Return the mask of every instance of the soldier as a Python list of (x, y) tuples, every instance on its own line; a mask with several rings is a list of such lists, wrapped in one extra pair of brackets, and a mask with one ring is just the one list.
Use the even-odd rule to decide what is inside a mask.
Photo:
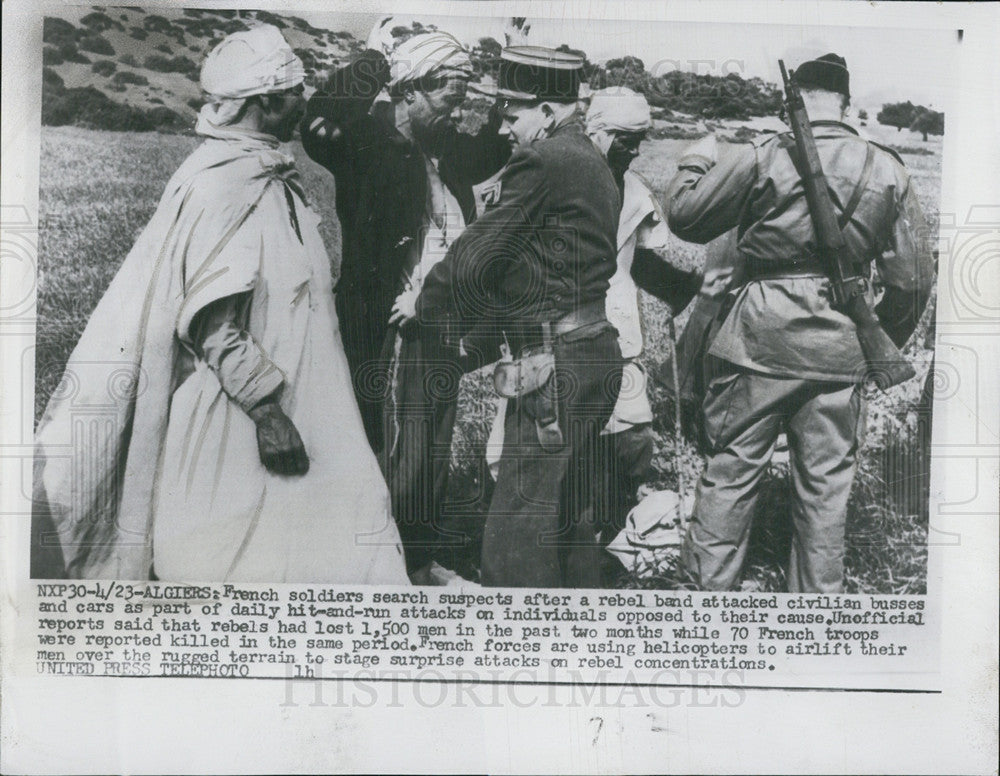
[[(511, 154), (508, 142), (497, 134), (499, 119), (494, 115), (475, 136), (459, 132), (455, 126), (472, 72), (470, 58), (456, 39), (442, 31), (416, 35), (396, 46), (387, 61), (376, 40), (359, 60), (333, 73), (326, 91), (311, 97), (301, 132), (306, 153), (334, 174), (343, 241), (336, 305), (355, 388), (370, 443), (381, 457), (413, 582), (427, 584), (449, 576), (437, 561), (445, 553), (441, 533), (441, 511), (446, 489), (460, 375), (459, 349), (424, 326), (410, 326), (398, 332), (388, 324), (392, 302), (404, 286), (418, 289), (422, 278), (476, 214), (472, 185), (497, 172)], [(375, 100), (385, 86), (389, 99)]]
[(484, 191), (485, 213), (454, 242), (445, 258), (430, 271), (419, 294), (403, 294), (396, 302), (397, 318), (449, 322), (458, 336), (476, 325), (491, 322), (504, 330), (514, 358), (499, 364), (493, 378), (499, 392), (511, 399), (505, 416), (505, 438), (498, 479), (483, 532), (482, 581), (486, 586), (593, 587), (600, 583), (600, 557), (590, 508), (593, 487), (600, 479), (594, 457), (601, 429), (607, 424), (619, 391), (622, 363), (615, 330), (605, 316), (605, 299), (615, 264), (620, 194), (605, 160), (584, 133), (577, 110), (581, 57), (538, 47), (510, 47), (502, 53), (498, 81), (500, 95), (506, 99), (501, 128), (515, 150), (498, 182)]
[[(696, 506), (682, 556), (687, 569), (704, 588), (725, 590), (739, 585), (759, 485), (781, 432), (788, 434), (792, 483), (791, 510), (793, 541), (786, 585), (792, 592), (840, 592), (843, 588), (844, 525), (865, 415), (865, 402), (856, 365), (864, 362), (853, 321), (831, 306), (829, 282), (816, 257), (816, 239), (789, 133), (783, 133), (717, 159), (714, 137), (701, 141), (683, 157), (668, 190), (668, 225), (682, 239), (703, 244), (736, 226), (744, 276), (708, 354), (719, 360), (703, 405), (710, 459), (698, 485)], [(861, 138), (843, 119), (850, 100), (849, 75), (844, 58), (832, 54), (804, 63), (793, 76), (802, 91), (822, 163), (846, 242), (866, 275), (873, 260), (886, 293), (875, 309), (888, 335), (900, 347), (912, 333), (929, 296), (934, 271), (932, 256), (924, 240), (924, 220), (909, 176), (895, 152)]]

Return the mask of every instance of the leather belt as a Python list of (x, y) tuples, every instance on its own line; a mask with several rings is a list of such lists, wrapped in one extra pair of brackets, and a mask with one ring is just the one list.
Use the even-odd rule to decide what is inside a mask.
[(827, 274), (823, 266), (818, 259), (812, 258), (767, 260), (754, 257), (745, 257), (746, 276), (748, 281), (765, 279), (816, 275), (823, 276)]

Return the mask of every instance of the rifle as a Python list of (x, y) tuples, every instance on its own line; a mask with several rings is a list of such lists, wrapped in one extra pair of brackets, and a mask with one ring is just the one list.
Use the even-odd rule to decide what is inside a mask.
[(832, 306), (853, 321), (866, 364), (865, 379), (870, 380), (882, 391), (913, 377), (915, 372), (882, 328), (866, 296), (868, 280), (857, 273), (837, 219), (799, 86), (790, 80), (783, 61), (778, 60), (784, 84), (786, 113), (793, 132), (797, 153), (796, 165), (802, 178), (809, 210), (817, 238), (819, 259), (829, 277), (832, 293)]

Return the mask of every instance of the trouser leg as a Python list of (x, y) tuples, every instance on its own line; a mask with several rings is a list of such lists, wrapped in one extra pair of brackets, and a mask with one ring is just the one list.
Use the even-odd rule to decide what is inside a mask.
[(636, 493), (639, 487), (648, 482), (655, 474), (652, 465), (654, 448), (651, 424), (642, 423), (613, 434), (605, 434), (600, 437), (603, 468), (597, 475), (604, 478), (605, 486), (601, 505), (597, 509), (599, 526), (602, 532), (602, 542), (606, 544), (624, 527), (627, 514), (637, 503)]
[(776, 379), (744, 372), (729, 372), (713, 379), (708, 386), (704, 407), (706, 437), (710, 446), (707, 464), (697, 486), (695, 507), (682, 551), (684, 566), (704, 590), (729, 590), (738, 585), (748, 546), (751, 525), (761, 479), (770, 461), (786, 412), (785, 403), (800, 381)]
[(788, 592), (835, 593), (843, 591), (844, 537), (848, 502), (857, 465), (858, 431), (864, 417), (864, 400), (859, 389), (852, 385), (811, 383), (808, 397), (789, 420), (788, 429), (793, 496), (791, 506), (793, 537), (788, 576)]
[(600, 552), (595, 533), (594, 516), (595, 491), (600, 489), (601, 478), (596, 475), (601, 463), (599, 434), (608, 422), (618, 394), (622, 361), (613, 329), (575, 343), (558, 343), (556, 350), (556, 383), (565, 389), (559, 391), (559, 415), (564, 444), (557, 450), (545, 450), (538, 441), (532, 397), (523, 397), (508, 404), (503, 448), (498, 479), (484, 529), (482, 579), (484, 585), (548, 587), (597, 587), (600, 583)]
[(388, 433), (385, 461), (385, 473), (406, 558), (408, 571), (412, 573), (433, 561), (442, 545), (448, 541), (441, 519), (447, 484), (461, 370), (457, 363), (457, 351), (443, 344), (434, 329), (412, 326), (402, 336), (395, 365), (391, 400), (385, 403), (384, 426)]

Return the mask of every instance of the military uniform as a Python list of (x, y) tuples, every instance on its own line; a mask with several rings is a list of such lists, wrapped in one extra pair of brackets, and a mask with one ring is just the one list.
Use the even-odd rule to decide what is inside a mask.
[[(733, 152), (720, 163), (697, 153), (684, 157), (668, 191), (669, 225), (681, 239), (704, 243), (737, 226), (737, 247), (743, 269), (742, 284), (729, 296), (729, 309), (708, 351), (719, 369), (708, 385), (703, 407), (709, 459), (698, 486), (696, 505), (682, 557), (687, 568), (706, 589), (731, 589), (739, 583), (759, 484), (782, 431), (788, 435), (792, 484), (791, 511), (794, 538), (787, 578), (789, 591), (834, 592), (842, 590), (845, 518), (865, 419), (865, 401), (858, 383), (865, 365), (853, 322), (831, 306), (829, 282), (815, 257), (816, 240), (800, 177), (793, 161), (794, 143), (788, 132)], [(873, 261), (888, 292), (876, 310), (888, 334), (901, 345), (911, 333), (928, 296), (933, 276), (932, 256), (924, 243), (924, 219), (908, 175), (896, 154), (861, 138), (851, 127), (836, 121), (813, 121), (816, 144), (846, 242), (865, 272)]]
[[(549, 136), (516, 150), (496, 185), (483, 192), (489, 202), (482, 216), (468, 227), (426, 277), (416, 305), (418, 320), (447, 324), (457, 336), (486, 321), (504, 331), (514, 356), (537, 351), (548, 338), (555, 358), (555, 372), (543, 388), (510, 400), (505, 419), (505, 436), (498, 481), (484, 528), (482, 582), (487, 585), (551, 587), (599, 585), (599, 553), (590, 505), (599, 464), (594, 461), (600, 431), (606, 426), (617, 398), (623, 363), (614, 327), (606, 320), (604, 306), (610, 278), (614, 274), (620, 196), (607, 164), (575, 120), (557, 127)], [(563, 440), (557, 444), (545, 443), (535, 422), (555, 405)]]

